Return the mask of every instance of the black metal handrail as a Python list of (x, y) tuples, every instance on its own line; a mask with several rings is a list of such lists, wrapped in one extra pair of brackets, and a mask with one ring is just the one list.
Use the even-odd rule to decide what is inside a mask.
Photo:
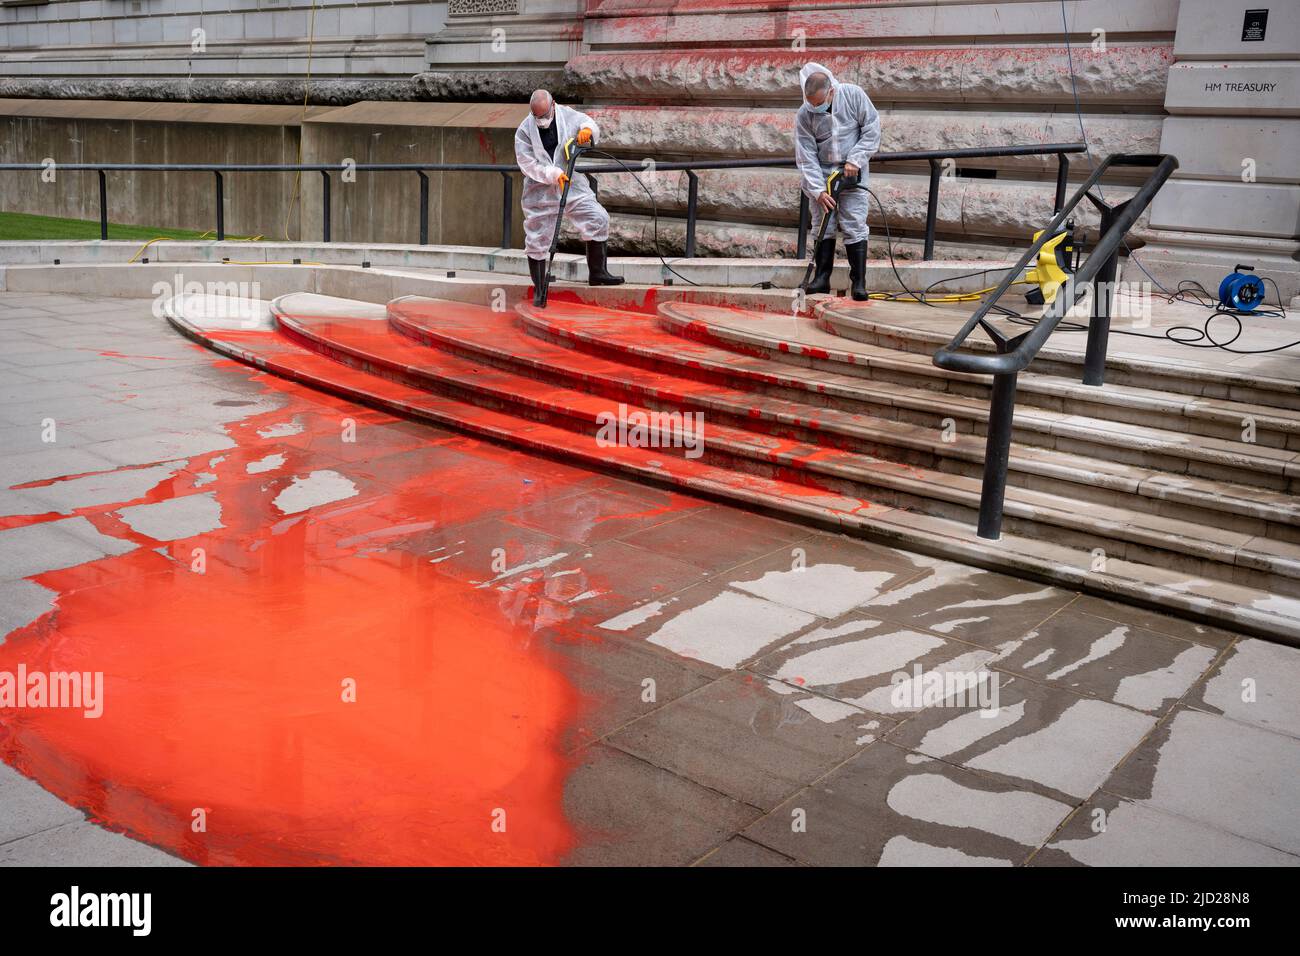
[[(101, 241), (108, 238), (108, 172), (208, 172), (214, 175), (217, 240), (225, 240), (224, 173), (319, 172), (322, 177), (322, 241), (331, 242), (331, 173), (347, 171), (378, 172), (414, 172), (420, 179), (419, 244), (428, 244), (429, 172), (495, 173), (502, 176), (502, 248), (510, 248), (513, 225), (513, 182), (510, 175), (520, 171), (515, 164), (439, 163), (273, 164), (202, 164), (70, 163), (55, 167), (65, 171), (92, 171), (98, 174)], [(1020, 156), (1055, 155), (1058, 162), (1054, 208), (1059, 209), (1064, 201), (1069, 169), (1068, 155), (1087, 151), (1084, 143), (1070, 143), (875, 153), (871, 163), (929, 162), (930, 172), (923, 259), (932, 259), (943, 161)], [(654, 161), (656, 171), (686, 171), (688, 179), (685, 256), (694, 258), (698, 203), (698, 170), (757, 168), (794, 168), (793, 159), (742, 159)], [(811, 219), (809, 199), (800, 191), (797, 258), (804, 258)], [(579, 166), (581, 172), (595, 174), (629, 174), (637, 171), (611, 163)], [(1, 163), (0, 170), (45, 170), (45, 163)]]
[[(978, 529), (978, 536), (995, 541), (1000, 535), (1014, 414), (1017, 374), (1028, 367), (1059, 323), (1091, 287), (1094, 291), (1082, 380), (1085, 385), (1101, 386), (1104, 379), (1112, 297), (1119, 252), (1129, 230), (1179, 165), (1175, 156), (1160, 154), (1116, 154), (1107, 157), (1062, 207), (1017, 263), (947, 344), (936, 351), (933, 364), (950, 371), (993, 375)], [(1010, 338), (985, 318), (1008, 288), (1024, 274), (1027, 267), (1085, 197), (1100, 210), (1099, 240), (1082, 266), (1059, 289), (1055, 298), (1029, 330)], [(1113, 206), (1090, 192), (1106, 172), (1115, 167), (1139, 167), (1153, 170), (1130, 199)], [(960, 351), (967, 338), (979, 326), (992, 340), (995, 352)]]

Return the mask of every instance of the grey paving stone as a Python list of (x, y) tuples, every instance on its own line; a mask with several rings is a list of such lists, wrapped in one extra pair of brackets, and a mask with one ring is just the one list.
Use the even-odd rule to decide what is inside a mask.
[(743, 836), (804, 863), (815, 865), (964, 865), (1008, 866), (1023, 863), (1072, 811), (1071, 804), (1011, 786), (938, 760), (921, 757), (885, 743), (876, 743), (742, 832)]
[(733, 673), (668, 704), (608, 737), (608, 743), (744, 803), (768, 809), (876, 739), (893, 723), (854, 707), (741, 671)]
[(1300, 858), (1186, 818), (1161, 811), (1147, 804), (1124, 800), (1102, 792), (1086, 803), (1030, 862), (1032, 866), (1074, 865), (1139, 867), (1144, 866), (1206, 867), (1225, 866), (1300, 866)]
[(562, 662), (565, 677), (582, 695), (585, 705), (583, 712), (567, 730), (562, 746), (569, 753), (596, 740), (706, 684), (711, 678), (681, 659), (648, 645), (610, 638), (551, 642), (551, 652)]
[(1300, 735), (1300, 649), (1244, 637), (1236, 643), (1206, 680), (1187, 699), (1191, 706), (1295, 737)]
[(572, 771), (565, 783), (564, 812), (581, 838), (566, 862), (577, 865), (613, 865), (662, 866), (690, 864), (752, 822), (760, 812), (612, 748), (597, 744), (582, 751), (583, 762)]
[(948, 696), (947, 689), (977, 695), (992, 676), (987, 666), (995, 652), (909, 628), (856, 612), (807, 631), (754, 663), (753, 669), (798, 687), (804, 687), (880, 714), (909, 714), (937, 701), (929, 689), (942, 682), (945, 690), (940, 699)]
[(695, 865), (703, 867), (792, 867), (799, 865), (797, 861), (742, 837), (734, 837), (701, 860)]
[(0, 531), (0, 580), (22, 578), (48, 571), (74, 566), (112, 554), (122, 554), (137, 547), (132, 543), (102, 535), (84, 516), (39, 523)]
[(692, 587), (670, 598), (649, 602), (602, 621), (598, 626), (603, 630), (645, 640), (681, 656), (723, 668), (734, 668), (777, 647), (787, 638), (818, 621), (813, 615), (746, 594), (720, 589), (713, 582)]
[(887, 591), (863, 603), (860, 609), (872, 615), (993, 648), (1020, 637), (1068, 604), (1077, 596), (1072, 592), (971, 567), (919, 556), (910, 557), (924, 572), (901, 586)]
[(625, 536), (623, 540), (638, 547), (668, 555), (712, 573), (716, 573), (776, 551), (787, 554), (794, 543), (809, 538), (813, 533), (809, 529), (725, 508), (714, 507), (701, 512), (693, 512), (651, 528)]
[(129, 438), (113, 439), (86, 446), (84, 450), (120, 465), (140, 465), (191, 457), (236, 447), (236, 442), (228, 435), (214, 426), (209, 430), (196, 429), (186, 432), (173, 431), (158, 433), (150, 433)]
[(733, 588), (773, 602), (827, 618), (837, 617), (916, 576), (919, 571), (903, 553), (868, 543), (830, 535), (819, 535), (787, 546), (767, 556), (740, 566), (726, 573), (725, 578)]
[(1094, 595), (1082, 594), (1069, 606), (1074, 610), (1117, 622), (1127, 624), (1190, 641), (1220, 648), (1228, 646), (1237, 637), (1233, 633), (1207, 625), (1112, 601)]
[(0, 762), (0, 854), (8, 843), (64, 824), (81, 821), (83, 814), (65, 803), (11, 767)]
[(69, 867), (148, 866), (162, 867), (189, 866), (187, 862), (162, 851), (83, 821), (65, 824), (0, 846), (0, 866), (60, 866)]
[(1300, 779), (1300, 740), (1219, 716), (1202, 713), (1180, 706), (1142, 746), (1105, 782), (1105, 790), (1293, 854), (1300, 854), (1300, 800), (1296, 800), (1296, 781)]
[(1146, 629), (1085, 614), (1070, 605), (1020, 639), (1005, 646), (992, 665), (1001, 670), (1023, 674), (1041, 682), (1062, 686), (1081, 694), (1107, 700), (1150, 713), (1163, 714), (1187, 692), (1214, 662), (1217, 651), (1208, 645), (1190, 643)]
[(929, 707), (904, 723), (888, 739), (893, 743), (979, 771), (1042, 786), (1053, 792), (1079, 799), (1089, 797), (1123, 759), (1157, 723), (1153, 717), (1102, 701), (1079, 697), (1066, 691), (1017, 678), (1003, 678), (997, 685), (997, 711), (966, 707)]
[(186, 495), (158, 502), (123, 508), (116, 512), (133, 530), (159, 541), (179, 540), (210, 532), (222, 527), (221, 518), (221, 506), (213, 492)]
[(75, 475), (106, 470), (115, 467), (110, 459), (85, 449), (67, 447), (54, 443), (36, 451), (0, 457), (0, 487), (6, 487), (70, 475)]
[(0, 581), (0, 644), (4, 644), (8, 634), (31, 623), (54, 607), (56, 593), (34, 582), (18, 579)]

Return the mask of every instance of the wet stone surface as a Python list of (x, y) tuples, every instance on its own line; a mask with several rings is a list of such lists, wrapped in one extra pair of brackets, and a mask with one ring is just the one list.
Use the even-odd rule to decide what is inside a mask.
[[(1300, 651), (1065, 590), (863, 542), (559, 463), (377, 412), (252, 370), (188, 343), (151, 315), (149, 302), (0, 293), (0, 674), (55, 665), (105, 673), (104, 716), (0, 708), (0, 865), (180, 863), (523, 863), (708, 865), (1294, 865), (1299, 859)], [(220, 805), (232, 826), (196, 838), (188, 825), (193, 807)], [(125, 798), (105, 808), (76, 780), (104, 782)], [(346, 679), (355, 681), (355, 703), (339, 697)]]

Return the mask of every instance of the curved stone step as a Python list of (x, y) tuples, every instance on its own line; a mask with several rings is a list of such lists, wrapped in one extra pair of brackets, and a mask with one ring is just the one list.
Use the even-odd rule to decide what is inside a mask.
[[(756, 381), (725, 376), (731, 354), (684, 342), (650, 325), (645, 315), (612, 313), (572, 303), (554, 304), (539, 311), (524, 303), (517, 308), (531, 336), (514, 327), (509, 316), (418, 297), (406, 297), (390, 303), (389, 316), (394, 328), (418, 341), (501, 368), (651, 408), (697, 410), (734, 427), (756, 429), (798, 441), (860, 452), (973, 478), (982, 475), (983, 438), (968, 433), (945, 436), (935, 427), (923, 427), (897, 410), (888, 418), (864, 403), (852, 411), (797, 401), (754, 388)], [(1157, 514), (1162, 517), (1220, 526), (1228, 530), (1300, 543), (1300, 502), (1292, 496), (1218, 482), (1165, 475), (1161, 472), (1014, 444), (1010, 462), (1010, 481), (1027, 489)], [(575, 352), (574, 341), (605, 346), (606, 350)], [(600, 316), (601, 333), (590, 332), (584, 319)], [(617, 350), (630, 338), (638, 354)], [(813, 399), (814, 391), (793, 391), (800, 398)]]
[(1009, 534), (995, 543), (976, 538), (969, 526), (940, 518), (893, 509), (779, 480), (734, 472), (654, 450), (626, 447), (596, 448), (589, 438), (564, 429), (526, 421), (355, 370), (299, 346), (274, 331), (232, 332), (201, 328), (172, 310), (167, 318), (180, 332), (223, 354), (269, 372), (400, 415), (451, 428), (585, 466), (836, 529), (923, 554), (934, 555), (1148, 606), (1300, 646), (1300, 602), (1236, 584), (1196, 579), (1174, 570), (1113, 559), (1099, 566), (1089, 552)]
[[(1186, 431), (1174, 431), (1137, 423), (1069, 414), (1060, 395), (1067, 389), (1062, 380), (1029, 372), (1020, 374), (1017, 395), (1028, 398), (1048, 390), (1064, 416), (1050, 422), (1051, 446), (1060, 450), (1156, 468), (1160, 470), (1288, 492), (1300, 491), (1300, 450), (1232, 440)], [(875, 379), (901, 378), (906, 384), (926, 383), (988, 394), (988, 379), (945, 372), (920, 354), (857, 343), (823, 332), (806, 319), (677, 302), (660, 305), (659, 315), (662, 326), (687, 339), (816, 370)], [(1274, 440), (1295, 444), (1299, 416), (1283, 410), (1256, 408), (1255, 429), (1281, 429)], [(1042, 432), (1042, 415), (1025, 414), (1021, 407), (1016, 415), (1022, 441)], [(1123, 403), (1096, 406), (1110, 414), (1124, 410)], [(955, 419), (963, 415), (964, 404), (954, 401), (950, 412)], [(1188, 411), (1185, 418), (1190, 424), (1198, 420)], [(1188, 406), (1195, 404), (1205, 411), (1203, 402), (1188, 400)], [(1132, 410), (1140, 410), (1140, 402), (1134, 397)]]
[[(530, 419), (587, 433), (600, 443), (603, 423), (610, 417), (647, 421), (646, 437), (664, 455), (687, 454), (677, 439), (682, 416), (656, 424), (656, 410), (624, 402), (615, 409), (607, 399), (424, 347), (370, 320), (294, 313), (294, 307), (281, 304), (275, 310), (281, 330), (309, 347), (355, 368)], [(1109, 556), (1180, 568), (1190, 573), (1300, 595), (1300, 547), (1206, 524), (1197, 525), (1117, 507), (1094, 504), (1082, 510), (1073, 499), (1014, 487), (1008, 490), (1005, 512), (1007, 529), (1087, 549), (1101, 549)], [(714, 422), (701, 431), (698, 451), (706, 463), (771, 478), (780, 478), (871, 502), (974, 523), (979, 507), (980, 481), (850, 451), (803, 443)]]
[[(1172, 343), (1159, 351), (1172, 353), (1138, 356), (1122, 352), (1118, 333), (1113, 330), (1106, 363), (1106, 387), (1094, 392), (1110, 394), (1112, 401), (1129, 403), (1131, 390), (1149, 394), (1151, 388), (1181, 396), (1193, 396), (1204, 401), (1187, 403), (1187, 416), (1212, 421), (1223, 411), (1239, 406), (1249, 413), (1266, 417), (1269, 410), (1300, 410), (1300, 382), (1259, 372), (1194, 361), (1197, 354)], [(839, 338), (932, 357), (937, 348), (948, 343), (968, 311), (949, 328), (927, 328), (923, 322), (899, 320), (871, 303), (827, 301), (812, 306), (816, 325)], [(1082, 370), (1085, 337), (1079, 333), (1056, 332), (1030, 367), (1033, 372), (1061, 378), (1078, 385)], [(1300, 437), (1300, 416), (1279, 414), (1270, 425)], [(993, 351), (991, 343), (982, 335), (972, 335), (967, 341), (970, 350)], [(1239, 432), (1241, 415), (1228, 416)], [(1063, 335), (1074, 335), (1069, 347), (1062, 340)], [(1186, 361), (1175, 352), (1186, 350)], [(1298, 439), (1289, 447), (1300, 448)], [(1288, 341), (1300, 336), (1288, 333)]]

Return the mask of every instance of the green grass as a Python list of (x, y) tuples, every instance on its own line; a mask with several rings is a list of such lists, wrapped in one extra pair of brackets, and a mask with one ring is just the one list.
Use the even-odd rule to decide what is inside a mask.
[[(98, 240), (100, 236), (100, 223), (96, 220), (84, 220), (50, 217), (18, 213), (0, 212), (0, 241), (47, 240)], [(109, 240), (134, 240), (145, 241), (161, 236), (176, 239), (198, 240), (206, 234), (196, 231), (109, 223), (108, 235)], [(215, 231), (206, 235), (210, 239), (215, 238)]]

